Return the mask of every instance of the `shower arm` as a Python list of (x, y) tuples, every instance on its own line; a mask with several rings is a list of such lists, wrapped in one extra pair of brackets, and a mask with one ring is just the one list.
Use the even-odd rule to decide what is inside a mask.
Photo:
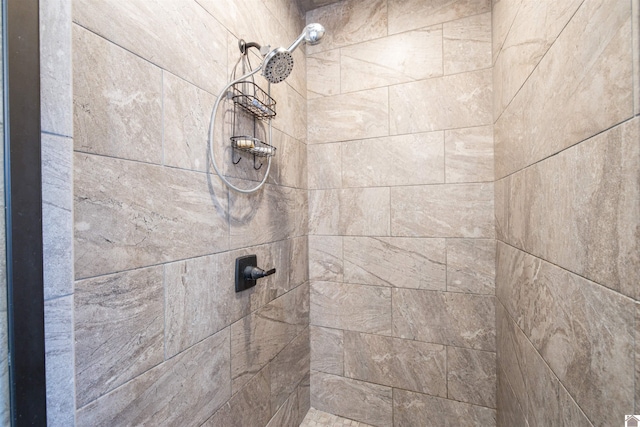
[[(229, 89), (233, 85), (252, 76), (262, 69), (262, 64), (257, 68), (234, 80), (229, 83), (223, 88), (215, 102), (212, 112), (209, 131), (209, 146), (211, 162), (217, 175), (225, 184), (229, 188), (237, 192), (247, 194), (252, 193), (258, 190), (263, 186), (267, 179), (269, 174), (271, 163), (271, 158), (269, 155), (267, 168), (263, 179), (256, 187), (249, 189), (242, 189), (232, 184), (229, 180), (224, 177), (219, 169), (215, 160), (214, 147), (215, 120), (219, 106), (223, 96)], [(269, 138), (271, 138), (272, 129), (271, 124), (271, 120), (269, 120)]]

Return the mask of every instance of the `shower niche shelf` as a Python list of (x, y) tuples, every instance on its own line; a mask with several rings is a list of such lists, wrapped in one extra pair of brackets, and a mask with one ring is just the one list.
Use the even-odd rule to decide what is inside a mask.
[[(233, 84), (230, 91), (230, 96), (233, 102), (234, 107), (233, 120), (232, 126), (234, 135), (230, 137), (231, 144), (234, 149), (239, 151), (248, 153), (254, 155), (254, 169), (259, 170), (263, 164), (257, 161), (257, 158), (266, 158), (274, 156), (276, 152), (276, 148), (271, 143), (271, 134), (270, 127), (271, 121), (276, 115), (276, 101), (266, 92), (254, 82), (245, 80)], [(239, 120), (238, 118), (241, 113), (247, 113), (253, 122), (251, 128), (250, 134), (247, 134), (247, 129), (240, 130)], [(260, 121), (269, 121), (269, 142), (266, 142), (257, 136)], [(243, 157), (233, 155), (232, 162), (237, 165)]]

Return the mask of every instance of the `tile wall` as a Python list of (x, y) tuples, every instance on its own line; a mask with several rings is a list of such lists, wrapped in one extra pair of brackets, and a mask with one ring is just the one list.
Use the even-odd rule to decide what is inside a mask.
[(562, 1), (493, 1), (493, 33), (495, 153), (495, 207), (497, 242), (496, 304), (498, 380), (498, 425), (590, 425), (599, 426), (623, 424), (624, 415), (640, 412), (638, 385), (638, 306), (640, 275), (640, 129), (638, 85), (638, 2), (623, 0), (603, 1), (592, 0)]
[[(309, 406), (309, 296), (307, 242), (306, 119), (305, 55), (302, 50), (295, 52), (296, 68), (287, 82), (271, 88), (279, 107), (274, 127), (274, 142), (279, 152), (264, 190), (251, 196), (228, 191), (210, 168), (207, 145), (211, 109), (239, 57), (238, 38), (274, 46), (291, 44), (304, 25), (304, 16), (292, 2), (281, 0), (225, 1), (213, 0), (155, 1), (73, 1), (73, 194), (75, 277), (71, 302), (74, 310), (76, 426), (123, 425), (298, 426)], [(275, 275), (260, 280), (256, 288), (237, 295), (234, 291), (235, 258), (255, 252), (261, 267), (278, 269)], [(231, 151), (217, 141), (217, 161), (224, 173), (240, 187), (254, 187), (266, 168), (255, 173), (251, 159), (243, 159), (236, 169), (231, 167)], [(228, 137), (230, 112), (225, 103), (217, 121), (216, 138)]]
[(307, 48), (309, 231), (309, 263), (311, 286), (311, 405), (319, 410), (375, 426), (424, 425), (425, 420), (466, 423), (470, 419), (482, 426), (496, 425), (495, 286), (494, 175), (492, 113), (491, 3), (487, 1), (426, 2), (415, 0), (348, 0), (307, 11), (307, 22), (321, 22), (328, 31), (321, 44)]

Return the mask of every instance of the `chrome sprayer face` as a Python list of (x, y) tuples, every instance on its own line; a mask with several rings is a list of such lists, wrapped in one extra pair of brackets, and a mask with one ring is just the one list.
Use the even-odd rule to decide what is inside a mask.
[(294, 62), (292, 54), (299, 45), (304, 42), (313, 45), (319, 43), (325, 32), (324, 28), (321, 24), (313, 23), (306, 26), (300, 35), (288, 49), (281, 47), (274, 49), (265, 56), (262, 68), (262, 74), (270, 83), (279, 83), (283, 81), (289, 76), (293, 69)]

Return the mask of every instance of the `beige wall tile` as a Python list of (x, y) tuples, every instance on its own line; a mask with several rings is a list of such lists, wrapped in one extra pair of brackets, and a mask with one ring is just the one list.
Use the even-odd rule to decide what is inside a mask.
[(212, 93), (216, 93), (224, 86), (227, 73), (227, 32), (210, 14), (194, 1), (183, 4), (169, 2), (123, 2), (112, 0), (97, 3), (90, 0), (73, 1), (73, 18), (75, 22), (131, 52), (183, 78)]
[(331, 143), (329, 144), (316, 144), (307, 146), (308, 162), (307, 166), (309, 187), (311, 189), (336, 188), (340, 188), (342, 181), (342, 164), (341, 143)]
[[(270, 420), (266, 427), (300, 427), (300, 422), (298, 419), (302, 420), (299, 413), (299, 401), (298, 392), (292, 394), (282, 406), (278, 410)], [(302, 416), (306, 415), (306, 411)]]
[(355, 141), (342, 142), (342, 183), (344, 187), (362, 187), (429, 184), (444, 182), (444, 165), (443, 132), (430, 132)]
[(310, 326), (311, 354), (311, 369), (313, 370), (342, 376), (344, 371), (343, 354), (343, 350), (344, 340), (343, 336), (344, 332), (339, 329), (332, 329), (314, 326)]
[(306, 16), (307, 23), (319, 22), (325, 27), (326, 32), (322, 42), (314, 46), (306, 46), (306, 53), (311, 54), (373, 39), (387, 36), (387, 13), (386, 0), (347, 0), (309, 11)]
[[(640, 119), (635, 118), (512, 176), (509, 187), (508, 212), (508, 239), (509, 243), (631, 297), (639, 298), (640, 251), (638, 240), (628, 232), (640, 216), (640, 205), (636, 202), (640, 196), (640, 182), (629, 177), (637, 177), (640, 169), (640, 148), (637, 142), (640, 138)], [(548, 236), (554, 236), (554, 240), (549, 240)]]
[(444, 75), (477, 70), (491, 67), (491, 51), (492, 47), (491, 40), (491, 12), (481, 14), (445, 23), (443, 26), (443, 39)]
[(505, 307), (543, 358), (594, 424), (606, 423), (607, 414), (614, 410), (621, 413), (633, 408), (634, 393), (633, 376), (627, 373), (633, 370), (634, 358), (632, 344), (633, 340), (635, 307), (633, 301), (621, 295), (518, 250), (510, 246), (500, 243), (498, 253), (497, 292), (501, 301), (509, 301)]
[(309, 190), (309, 235), (317, 234), (334, 235), (339, 235), (340, 215), (340, 190)]
[(492, 64), (495, 64), (496, 59), (502, 50), (502, 47), (515, 19), (521, 4), (523, 0), (492, 0)]
[(343, 236), (309, 236), (309, 274), (310, 280), (319, 281), (334, 281), (341, 282), (343, 279)]
[(164, 330), (162, 269), (158, 267), (139, 270), (80, 281), (75, 283), (74, 303), (76, 386), (76, 401), (79, 408), (141, 374), (164, 360), (163, 334)]
[[(204, 422), (225, 402), (231, 397), (229, 358), (229, 331), (225, 329), (190, 348), (190, 349), (139, 376), (110, 393), (82, 408), (76, 413), (76, 426), (87, 426), (133, 425), (145, 423), (159, 424), (164, 423), (180, 423), (187, 419), (197, 425)], [(181, 371), (184, 375), (175, 375)]]
[(311, 406), (317, 409), (341, 416), (381, 427), (390, 427), (392, 423), (392, 392), (391, 388), (319, 372), (312, 372), (311, 379)]
[(477, 127), (445, 131), (445, 174), (447, 183), (462, 182), (485, 182), (494, 180), (494, 151), (493, 130), (492, 126)]
[(482, 407), (408, 391), (395, 389), (393, 398), (394, 424), (400, 426), (419, 426), (427, 420), (434, 425), (463, 425), (471, 420), (476, 425), (489, 427), (495, 426), (496, 418), (496, 410)]
[(448, 184), (444, 185), (400, 187), (391, 187), (391, 231), (394, 236), (436, 237), (459, 237), (492, 238), (494, 234), (493, 184)]
[(619, 123), (633, 116), (631, 21), (630, 3), (625, 0), (617, 0), (606, 6), (592, 1), (585, 2), (550, 49), (497, 122), (495, 127), (496, 161), (496, 177), (500, 178), (523, 168)]
[(490, 11), (491, 9), (491, 0), (439, 0), (427, 2), (420, 0), (390, 0), (388, 4), (389, 14), (389, 33), (393, 34), (413, 29), (420, 28)]
[(387, 335), (391, 335), (391, 290), (384, 287), (334, 283), (330, 282), (311, 282), (311, 325)]
[(466, 127), (470, 127), (491, 124), (491, 85), (491, 70), (482, 70), (473, 72), (465, 73), (398, 85), (390, 87), (389, 92), (390, 130), (391, 135)]
[(313, 107), (309, 110), (308, 125), (308, 143), (333, 142), (347, 140), (385, 136), (389, 134), (389, 97), (387, 88), (379, 88), (351, 94), (347, 94), (315, 99), (309, 104)]
[(499, 117), (561, 32), (583, 2), (582, 0), (572, 0), (560, 2), (549, 0), (540, 1), (530, 0), (520, 0), (518, 12), (507, 35), (506, 35), (494, 68), (494, 119)]
[(302, 285), (294, 290), (281, 296), (252, 314), (231, 325), (231, 365), (232, 387), (234, 392), (241, 388), (298, 335), (306, 328), (309, 322), (309, 289), (308, 285)]
[(444, 346), (409, 340), (393, 338), (394, 352), (393, 367), (393, 386), (401, 389), (410, 390), (442, 397), (446, 396), (446, 350)]
[(447, 378), (448, 398), (490, 408), (496, 408), (496, 353), (452, 347), (447, 347)]
[(438, 290), (445, 290), (445, 239), (430, 239), (386, 237), (377, 238), (369, 237), (344, 237), (344, 282), (383, 286)]
[[(390, 235), (390, 188), (378, 187), (376, 188), (348, 189), (341, 190), (340, 195), (340, 216), (339, 229), (341, 235), (353, 235), (386, 236)], [(370, 209), (373, 205), (377, 209)]]
[(442, 25), (431, 27), (377, 39), (341, 48), (340, 64), (341, 88), (343, 93), (426, 79), (431, 77), (442, 76), (443, 72), (443, 40)]
[[(74, 158), (75, 226), (75, 243), (74, 250), (76, 279), (139, 267), (164, 261), (171, 261), (211, 253), (227, 248), (226, 190), (215, 179), (208, 183), (204, 174), (109, 158), (76, 153)], [(213, 202), (210, 185), (213, 185)]]
[(74, 140), (75, 150), (160, 164), (162, 157), (162, 77), (160, 69), (136, 56), (77, 25), (73, 27), (74, 60)]
[(392, 386), (394, 378), (393, 365), (393, 339), (390, 337), (348, 331), (344, 331), (344, 376), (346, 377), (383, 385)]
[(633, 41), (632, 39), (633, 47), (632, 49), (633, 55), (634, 85), (634, 113), (636, 116), (640, 114), (640, 5), (638, 0), (632, 0), (632, 17)]
[[(307, 99), (311, 100), (320, 97), (340, 94), (340, 49), (334, 49), (306, 56), (307, 72)], [(308, 105), (313, 106), (312, 102)]]
[[(307, 144), (296, 139), (276, 129), (272, 129), (272, 143), (276, 148), (276, 156), (272, 160), (271, 170), (267, 182), (284, 186), (297, 188), (306, 190), (308, 186), (306, 164), (307, 166)], [(265, 171), (261, 169), (258, 173), (261, 180)]]
[[(74, 344), (75, 340), (73, 326), (73, 296), (69, 295), (64, 297), (46, 301), (44, 306), (46, 363), (47, 425), (62, 426), (74, 424), (75, 400)], [(9, 364), (7, 351), (8, 347), (6, 332), (8, 329), (6, 324), (3, 324), (2, 333), (3, 337), (2, 341), (3, 347), (2, 362)], [(8, 387), (9, 382), (3, 371), (2, 377), (3, 391), (3, 396), (8, 396), (9, 390), (4, 388), (4, 384)], [(0, 418), (6, 425), (10, 425), (9, 414), (3, 413)], [(2, 314), (6, 319), (7, 315), (5, 310)]]
[(211, 110), (215, 101), (215, 97), (207, 92), (167, 72), (163, 72), (163, 164), (181, 168), (202, 171), (208, 170), (208, 145)]
[(476, 239), (447, 239), (446, 261), (447, 265), (447, 291), (458, 292), (495, 295), (495, 274), (496, 244), (494, 240)]
[[(296, 394), (296, 390), (298, 385), (309, 372), (310, 364), (310, 336), (308, 325), (304, 330), (275, 357), (269, 364), (269, 369), (271, 377), (271, 413), (276, 413), (279, 408), (285, 403), (289, 397)], [(254, 424), (245, 424), (248, 425), (256, 425)]]
[(640, 342), (638, 339), (640, 336), (640, 304), (636, 302), (635, 325), (635, 337), (634, 335), (635, 343), (635, 410), (640, 409)]
[(498, 369), (497, 376), (497, 406), (500, 410), (497, 410), (497, 426), (500, 427), (514, 426), (515, 425), (526, 426), (526, 417), (522, 408), (516, 398), (511, 387), (501, 369)]
[(39, 3), (40, 40), (40, 68), (41, 130), (50, 133), (66, 136), (73, 136), (73, 102), (72, 79), (72, 40), (71, 1), (44, 1)]
[(210, 418), (201, 426), (206, 427), (220, 427), (236, 425), (263, 425), (268, 421), (270, 414), (270, 381), (268, 367), (262, 370), (253, 378), (237, 393)]
[(276, 100), (276, 110), (277, 114), (273, 122), (273, 127), (277, 129), (299, 141), (307, 141), (307, 102), (305, 97), (290, 86), (285, 83), (271, 85), (271, 96)]
[(393, 333), (394, 337), (417, 340), (421, 341), (489, 351), (495, 351), (495, 325), (493, 320), (495, 316), (494, 301), (493, 296), (487, 296), (431, 291), (401, 289), (393, 289)]

